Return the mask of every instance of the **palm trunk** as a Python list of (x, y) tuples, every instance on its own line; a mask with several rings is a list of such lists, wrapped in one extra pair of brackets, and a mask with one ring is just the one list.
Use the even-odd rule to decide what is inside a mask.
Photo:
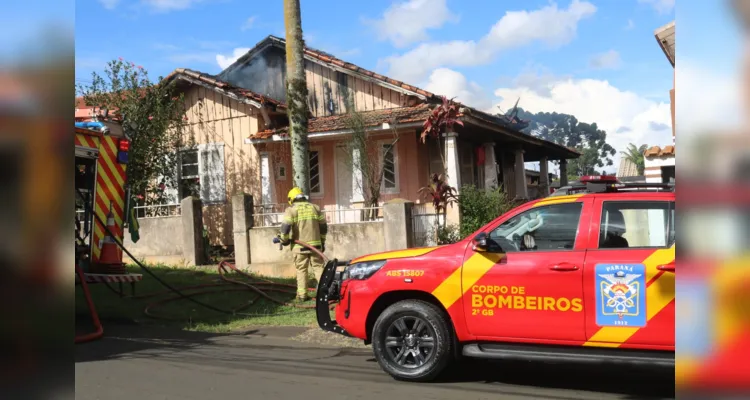
[(301, 23), (300, 0), (284, 0), (286, 39), (287, 94), (289, 125), (291, 140), (292, 165), (295, 185), (301, 189), (306, 194), (310, 194), (309, 155), (309, 145), (307, 135), (307, 89), (303, 57), (304, 45)]

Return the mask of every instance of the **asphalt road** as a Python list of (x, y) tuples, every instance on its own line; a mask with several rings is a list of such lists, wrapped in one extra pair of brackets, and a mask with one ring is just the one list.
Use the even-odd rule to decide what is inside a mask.
[(270, 399), (274, 400), (295, 399), (376, 399), (380, 400), (457, 399), (629, 399), (674, 397), (674, 370), (642, 368), (610, 367), (522, 362), (475, 362), (437, 383), (415, 384), (397, 382), (380, 370), (369, 349), (336, 348), (289, 340), (300, 331), (288, 328), (262, 328), (235, 335), (218, 335), (129, 326), (114, 327), (108, 324), (105, 328), (106, 337), (96, 342), (76, 346), (76, 399), (140, 400), (163, 399)]

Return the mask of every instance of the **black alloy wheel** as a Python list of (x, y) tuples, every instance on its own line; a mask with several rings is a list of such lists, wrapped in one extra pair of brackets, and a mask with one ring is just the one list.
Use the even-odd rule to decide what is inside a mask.
[(387, 331), (385, 341), (386, 355), (391, 361), (404, 368), (416, 368), (421, 366), (428, 362), (432, 357), (435, 343), (435, 336), (434, 329), (422, 318), (415, 316), (404, 316), (392, 322)]
[(396, 379), (408, 381), (430, 381), (437, 377), (453, 359), (453, 329), (444, 311), (434, 304), (419, 300), (405, 300), (389, 306), (378, 318), (372, 332), (372, 341), (374, 354), (381, 368)]

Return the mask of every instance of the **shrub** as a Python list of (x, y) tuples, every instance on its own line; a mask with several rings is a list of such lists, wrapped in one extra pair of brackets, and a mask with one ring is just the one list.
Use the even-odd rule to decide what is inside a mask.
[(436, 229), (437, 244), (440, 245), (452, 244), (457, 242), (461, 240), (460, 230), (457, 225), (449, 225), (444, 227), (442, 226), (437, 226)]
[(462, 187), (458, 201), (461, 218), (460, 233), (461, 239), (466, 237), (501, 215), (513, 208), (513, 203), (502, 188), (490, 190), (479, 189), (471, 185)]

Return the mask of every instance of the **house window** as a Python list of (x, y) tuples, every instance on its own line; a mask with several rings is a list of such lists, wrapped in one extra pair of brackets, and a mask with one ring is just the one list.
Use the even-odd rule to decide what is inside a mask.
[(391, 143), (381, 143), (381, 152), (383, 172), (382, 185), (382, 191), (385, 193), (398, 193), (398, 183), (397, 156), (396, 145)]
[(179, 165), (179, 199), (180, 199), (190, 196), (200, 197), (199, 150), (188, 150), (180, 152)]
[(179, 185), (178, 189), (179, 199), (191, 196), (198, 196), (204, 204), (226, 202), (225, 164), (224, 159), (224, 143), (198, 145), (198, 149), (182, 150), (179, 155), (179, 167), (178, 171)]
[(310, 189), (311, 195), (322, 195), (323, 191), (321, 175), (320, 156), (320, 151), (314, 150), (309, 152), (309, 160), (310, 182)]

